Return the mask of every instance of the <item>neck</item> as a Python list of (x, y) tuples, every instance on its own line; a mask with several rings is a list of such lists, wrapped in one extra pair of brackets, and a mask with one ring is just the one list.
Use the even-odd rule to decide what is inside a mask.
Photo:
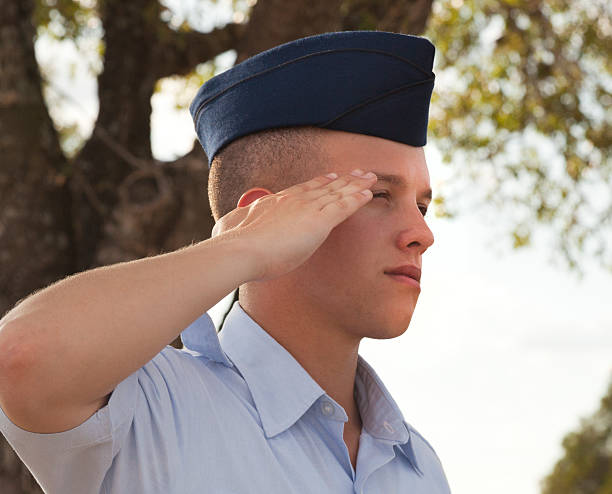
[(247, 314), (291, 354), (328, 395), (344, 408), (349, 420), (345, 427), (357, 430), (361, 430), (361, 421), (354, 393), (359, 343), (360, 339), (350, 336), (322, 320), (318, 315), (308, 310), (302, 310), (295, 304), (287, 304), (251, 293), (247, 297), (246, 290), (240, 290), (240, 304)]

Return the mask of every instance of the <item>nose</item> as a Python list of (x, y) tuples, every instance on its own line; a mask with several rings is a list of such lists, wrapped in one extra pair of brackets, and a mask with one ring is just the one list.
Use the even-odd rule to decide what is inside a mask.
[(398, 247), (403, 250), (406, 249), (417, 249), (421, 256), (434, 242), (434, 236), (425, 219), (421, 212), (417, 209), (416, 213), (410, 212), (408, 220), (404, 220), (405, 226), (398, 236)]

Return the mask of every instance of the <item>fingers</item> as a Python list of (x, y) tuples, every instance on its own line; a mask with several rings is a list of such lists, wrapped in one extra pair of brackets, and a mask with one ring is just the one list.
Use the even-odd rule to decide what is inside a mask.
[(314, 205), (319, 210), (331, 201), (340, 199), (346, 195), (371, 187), (377, 180), (375, 175), (367, 176), (360, 170), (355, 170), (351, 172), (342, 173), (338, 178), (337, 174), (333, 173), (334, 176), (324, 175), (316, 177), (310, 181), (300, 184), (301, 188), (296, 188), (292, 194), (288, 190), (280, 193), (294, 196)]
[(309, 199), (316, 199), (316, 203), (319, 209), (324, 207), (331, 202), (341, 200), (345, 197), (364, 192), (361, 196), (370, 199), (371, 195), (370, 187), (378, 180), (374, 174), (369, 175), (365, 174), (361, 175), (353, 174), (355, 171), (348, 174), (345, 174), (333, 180), (326, 186), (312, 192), (308, 193)]
[(339, 177), (331, 182), (325, 187), (321, 188), (321, 195), (317, 198), (316, 202), (320, 212), (329, 218), (333, 223), (337, 224), (343, 221), (371, 200), (373, 196), (370, 187), (377, 181), (377, 177), (373, 173), (360, 175), (356, 172)]
[(341, 173), (339, 177), (337, 173), (333, 173), (326, 175), (320, 175), (306, 182), (294, 185), (278, 193), (289, 196), (296, 193), (305, 194), (305, 199), (315, 199), (327, 193), (332, 190), (337, 190), (351, 183), (360, 184), (365, 180), (372, 180), (376, 176), (363, 178), (359, 175), (352, 175), (353, 172), (358, 171), (364, 173), (358, 169), (351, 172)]
[[(370, 172), (365, 174), (360, 168), (349, 172), (345, 172), (339, 176), (335, 173), (318, 176), (306, 182), (292, 186), (278, 193), (281, 195), (291, 196), (302, 199), (311, 204), (319, 211), (331, 203), (341, 201), (337, 206), (341, 209), (356, 207), (353, 212), (372, 198), (372, 194), (369, 189), (377, 180), (376, 175)], [(351, 206), (344, 202), (345, 198), (350, 202)]]

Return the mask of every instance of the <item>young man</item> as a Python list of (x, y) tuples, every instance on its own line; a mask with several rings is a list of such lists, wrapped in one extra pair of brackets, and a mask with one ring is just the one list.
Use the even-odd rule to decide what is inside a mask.
[[(191, 106), (197, 133), (210, 162), (209, 194), (216, 223), (211, 239), (167, 254), (87, 271), (60, 281), (25, 299), (0, 320), (0, 429), (47, 493), (381, 493), (450, 494), (450, 490), (438, 456), (426, 440), (406, 421), (379, 377), (357, 352), (362, 337), (385, 339), (401, 336), (409, 324), (418, 298), (422, 256), (434, 239), (423, 217), (432, 197), (424, 154), (429, 101), (433, 85), (433, 47), (427, 39), (391, 33), (364, 31), (325, 34), (297, 40), (254, 56), (204, 84)], [(241, 290), (219, 335), (206, 311), (238, 286)], [(180, 333), (185, 349), (166, 346)]]

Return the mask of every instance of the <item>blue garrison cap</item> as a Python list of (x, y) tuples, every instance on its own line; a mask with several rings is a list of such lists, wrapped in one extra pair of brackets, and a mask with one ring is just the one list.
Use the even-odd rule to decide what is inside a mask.
[(435, 76), (432, 71), (435, 48), (427, 38), (384, 31), (345, 31), (326, 33), (299, 39), (277, 46), (251, 57), (210, 79), (201, 86), (190, 107), (198, 139), (207, 155), (209, 168), (217, 152), (232, 141), (248, 134), (271, 128), (308, 125), (379, 137), (419, 147), (425, 145), (430, 100)]

